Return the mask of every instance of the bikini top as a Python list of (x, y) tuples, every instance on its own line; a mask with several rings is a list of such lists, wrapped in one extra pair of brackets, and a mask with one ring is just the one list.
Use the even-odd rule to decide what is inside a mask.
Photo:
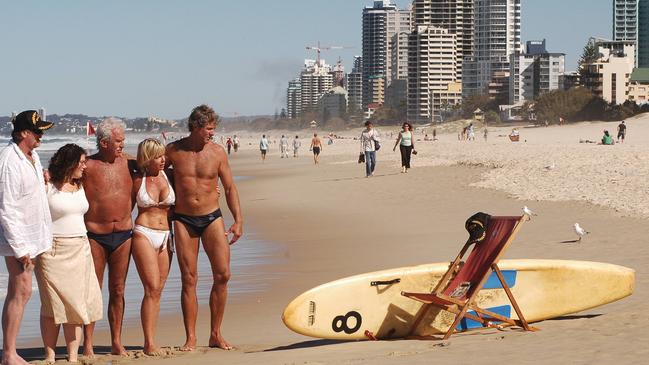
[(167, 182), (169, 190), (169, 192), (164, 200), (160, 202), (155, 202), (148, 193), (146, 189), (146, 174), (144, 174), (140, 188), (136, 197), (137, 206), (140, 208), (144, 208), (162, 206), (172, 206), (175, 202), (175, 195), (172, 187), (165, 173), (162, 171), (160, 172)]

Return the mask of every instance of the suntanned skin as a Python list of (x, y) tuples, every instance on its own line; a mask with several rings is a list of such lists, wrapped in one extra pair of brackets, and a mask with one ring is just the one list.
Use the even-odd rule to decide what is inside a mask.
[[(211, 264), (213, 283), (210, 295), (211, 328), (209, 346), (229, 350), (233, 347), (222, 337), (221, 328), (227, 296), (227, 284), (230, 277), (230, 245), (236, 242), (242, 234), (243, 222), (237, 188), (234, 184), (225, 149), (211, 141), (217, 124), (214, 120), (203, 127), (192, 130), (189, 136), (168, 145), (166, 150), (167, 164), (173, 166), (173, 177), (176, 196), (175, 212), (192, 216), (206, 215), (219, 209), (217, 185), (219, 178), (222, 184), (228, 207), (235, 221), (233, 225), (226, 231), (222, 217), (211, 223), (199, 237), (182, 222), (174, 221), (176, 249), (182, 280), (182, 295), (181, 300), (186, 336), (186, 342), (180, 350), (189, 351), (196, 349), (196, 336), (195, 332), (198, 304), (196, 295), (198, 250), (200, 238)], [(228, 242), (227, 235), (232, 233), (232, 239)]]
[[(84, 217), (87, 230), (92, 233), (103, 234), (128, 230), (132, 229), (131, 211), (133, 206), (132, 195), (132, 178), (128, 165), (129, 157), (123, 154), (124, 140), (124, 131), (115, 129), (110, 139), (100, 141), (98, 152), (88, 158), (83, 180), (83, 185), (89, 204), (89, 209)], [(124, 291), (131, 251), (131, 239), (129, 239), (111, 253), (93, 239), (89, 239), (97, 278), (101, 287), (103, 283), (103, 278), (106, 264), (109, 268), (108, 278), (109, 294), (108, 317), (111, 335), (111, 354), (127, 356), (121, 341), (121, 333), (124, 310)], [(84, 356), (94, 356), (93, 347), (94, 323), (84, 327)]]
[[(311, 144), (310, 149), (312, 149), (315, 147), (316, 147), (320, 148), (320, 152), (324, 151), (323, 150), (323, 146), (321, 140), (317, 135), (318, 134), (314, 134), (314, 136), (311, 141)], [(314, 164), (319, 164), (319, 154), (314, 154)]]
[[(160, 298), (169, 273), (172, 254), (168, 243), (164, 249), (154, 249), (147, 237), (139, 232), (134, 232), (132, 242), (132, 255), (144, 288), (144, 296), (141, 306), (141, 319), (144, 335), (144, 353), (151, 356), (157, 356), (165, 353), (155, 344), (155, 335), (160, 306)], [(150, 161), (146, 168), (146, 178), (141, 174), (135, 175), (133, 187), (133, 200), (135, 200), (144, 180), (146, 179), (145, 189), (148, 195), (154, 202), (158, 203), (165, 200), (171, 192), (166, 178), (160, 173), (164, 168), (166, 158), (162, 155)], [(158, 230), (169, 231), (168, 214), (171, 207), (166, 206), (138, 207), (138, 215), (135, 224)]]
[[(24, 309), (32, 294), (32, 278), (34, 265), (33, 260), (29, 255), (21, 257), (6, 256), (5, 258), (8, 274), (8, 285), (2, 313), (3, 349), (1, 365), (26, 365), (30, 364), (17, 354), (16, 349), (16, 341), (24, 313)], [(42, 132), (41, 134), (26, 130), (21, 132), (21, 140), (17, 144), (19, 148), (32, 163), (35, 163), (31, 152), (41, 144)]]

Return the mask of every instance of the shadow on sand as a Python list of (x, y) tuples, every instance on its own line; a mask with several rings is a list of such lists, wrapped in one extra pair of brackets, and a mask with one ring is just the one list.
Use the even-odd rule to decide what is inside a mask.
[(283, 346), (280, 346), (273, 348), (268, 349), (261, 351), (264, 352), (281, 351), (308, 348), (313, 348), (322, 346), (326, 346), (344, 343), (355, 342), (357, 341), (335, 340), (327, 340), (323, 339), (321, 340), (313, 340), (305, 341)]
[[(45, 356), (44, 351), (42, 347), (38, 347), (34, 348), (26, 348), (18, 349), (17, 353), (27, 361), (34, 361), (43, 360)], [(111, 346), (94, 346), (94, 352), (96, 356), (102, 356), (111, 354)], [(56, 360), (64, 360), (66, 357), (67, 350), (65, 346), (56, 346)], [(142, 346), (125, 346), (126, 350), (130, 352), (135, 351), (142, 350)], [(82, 358), (81, 354), (83, 351), (83, 346), (81, 346), (79, 352), (79, 358)]]

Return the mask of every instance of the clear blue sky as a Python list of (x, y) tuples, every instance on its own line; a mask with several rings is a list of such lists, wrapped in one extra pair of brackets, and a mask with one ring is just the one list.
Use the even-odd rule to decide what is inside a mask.
[[(364, 6), (372, 4), (372, 0), (250, 0), (244, 1), (226, 0), (142, 0), (82, 1), (60, 0), (0, 0), (0, 115), (31, 108), (46, 107), (49, 113), (83, 113), (96, 116), (115, 115), (130, 117), (156, 115), (165, 118), (185, 118), (194, 105), (209, 103), (222, 115), (247, 114), (271, 114), (284, 105), (286, 83), (298, 73), (304, 58), (315, 57), (303, 48), (320, 40), (325, 45), (351, 46), (355, 49), (330, 51), (322, 57), (332, 64), (341, 56), (349, 72), (353, 55), (361, 53), (361, 13)], [(523, 0), (522, 40), (547, 38), (549, 51), (567, 53), (567, 69), (573, 70), (582, 48), (590, 35), (610, 37), (612, 0)], [(410, 1), (396, 0), (397, 5), (405, 8)]]

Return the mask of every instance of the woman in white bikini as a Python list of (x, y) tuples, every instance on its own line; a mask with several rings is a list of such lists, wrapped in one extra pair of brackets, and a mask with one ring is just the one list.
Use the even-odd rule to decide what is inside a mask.
[(172, 253), (170, 245), (170, 232), (168, 217), (171, 207), (175, 202), (175, 195), (173, 189), (164, 172), (165, 158), (165, 148), (157, 139), (146, 139), (138, 145), (137, 162), (140, 174), (134, 178), (133, 195), (138, 207), (138, 213), (133, 230), (132, 253), (138, 272), (144, 287), (144, 296), (141, 307), (141, 318), (144, 335), (144, 352), (148, 355), (161, 355), (162, 351), (155, 343), (155, 335), (160, 306), (160, 298), (169, 272)]

